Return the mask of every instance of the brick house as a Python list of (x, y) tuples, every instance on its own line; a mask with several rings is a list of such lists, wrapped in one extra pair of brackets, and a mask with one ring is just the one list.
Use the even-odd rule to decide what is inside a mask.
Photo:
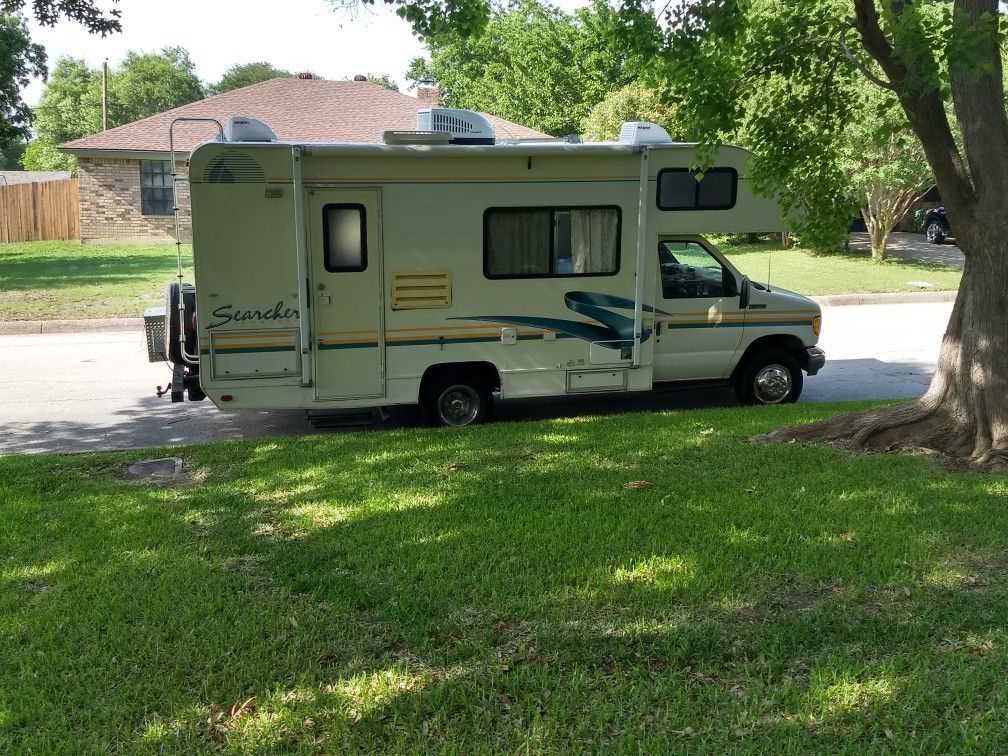
[[(174, 240), (174, 224), (171, 196), (169, 126), (178, 117), (211, 117), (223, 123), (232, 115), (256, 117), (268, 124), (280, 140), (306, 142), (378, 142), (383, 129), (416, 129), (416, 110), (437, 105), (437, 88), (420, 85), (415, 98), (359, 78), (353, 81), (333, 81), (318, 79), (278, 78), (211, 97), (59, 146), (61, 151), (77, 156), (80, 185), (80, 241), (114, 241), (137, 242)], [(184, 176), (189, 150), (198, 143), (216, 136), (216, 126), (203, 123), (185, 123), (175, 126), (177, 172)], [(499, 136), (513, 138), (535, 138), (547, 135), (493, 116), (488, 116)], [(188, 183), (180, 180), (178, 188), (182, 239), (190, 239)]]

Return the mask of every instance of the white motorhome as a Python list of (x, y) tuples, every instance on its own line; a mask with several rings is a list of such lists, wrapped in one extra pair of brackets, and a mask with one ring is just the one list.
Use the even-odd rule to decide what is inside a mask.
[[(675, 143), (655, 124), (627, 123), (617, 143), (497, 142), (485, 118), (469, 111), (421, 111), (418, 132), (386, 132), (382, 144), (305, 144), (278, 142), (266, 126), (251, 119), (231, 119), (220, 140), (202, 144), (192, 152), (189, 167), (196, 290), (181, 281), (170, 288), (167, 317), (149, 320), (167, 331), (165, 355), (175, 364), (172, 400), (209, 398), (221, 409), (268, 408), (333, 409), (419, 403), (437, 424), (462, 425), (487, 419), (495, 395), (507, 398), (640, 391), (671, 381), (732, 381), (741, 402), (772, 404), (797, 400), (804, 376), (819, 371), (826, 357), (817, 347), (821, 309), (807, 297), (747, 280), (704, 235), (780, 230), (780, 207), (750, 190), (744, 149), (720, 147), (713, 166), (701, 175), (690, 169), (696, 145)], [(161, 357), (159, 346), (149, 343), (152, 359)]]

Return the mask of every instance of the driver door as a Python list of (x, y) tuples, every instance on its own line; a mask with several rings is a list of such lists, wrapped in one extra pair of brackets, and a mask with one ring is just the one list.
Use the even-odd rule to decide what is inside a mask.
[(654, 355), (654, 381), (662, 381), (724, 378), (730, 371), (743, 334), (744, 313), (739, 310), (739, 284), (732, 273), (697, 239), (660, 239), (658, 246), (658, 263), (659, 267)]

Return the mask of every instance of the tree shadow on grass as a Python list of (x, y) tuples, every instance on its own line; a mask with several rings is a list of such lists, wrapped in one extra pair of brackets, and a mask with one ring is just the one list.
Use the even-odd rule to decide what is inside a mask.
[[(631, 433), (621, 418), (578, 418), (453, 434), (433, 431), (303, 438), (296, 446), (269, 441), (243, 443), (225, 458), (211, 447), (186, 450), (195, 477), (183, 485), (155, 490), (116, 482), (111, 458), (52, 460), (70, 476), (32, 472), (26, 461), (11, 460), (5, 470), (22, 495), (4, 506), (12, 513), (2, 615), (21, 671), (0, 687), (12, 745), (42, 747), (74, 739), (97, 748), (280, 750), (642, 750), (677, 748), (890, 747), (956, 748), (980, 734), (985, 748), (1005, 745), (999, 719), (1006, 659), (1005, 564), (997, 558), (1008, 532), (1003, 479), (938, 473), (925, 461), (902, 457), (856, 457), (820, 448), (740, 447), (737, 440), (763, 429), (766, 415), (740, 412), (735, 438), (709, 432), (710, 418), (701, 413), (635, 417)], [(15, 548), (28, 531), (45, 533), (36, 549)], [(231, 705), (253, 695), (255, 707), (232, 716)], [(630, 480), (647, 480), (651, 487), (626, 489)], [(46, 481), (47, 494), (23, 495)]]
[[(142, 283), (163, 275), (167, 281), (176, 269), (176, 259), (174, 254), (139, 253), (126, 255), (120, 254), (113, 255), (89, 253), (86, 247), (82, 247), (80, 252), (60, 257), (27, 253), (5, 255), (0, 270), (0, 290), (15, 291), (30, 291), (40, 289), (55, 289), (93, 285), (97, 287), (128, 283)], [(189, 268), (193, 264), (190, 256), (183, 261)]]

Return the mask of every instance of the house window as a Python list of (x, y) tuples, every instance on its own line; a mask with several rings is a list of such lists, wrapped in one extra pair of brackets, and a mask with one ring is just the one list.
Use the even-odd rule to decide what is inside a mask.
[(172, 182), (170, 161), (156, 160), (140, 160), (142, 215), (164, 216), (173, 214)]
[(490, 208), (484, 214), (484, 272), (487, 278), (521, 278), (566, 276), (611, 275), (619, 272), (621, 215), (619, 207), (604, 207), (544, 208)]
[(332, 272), (345, 272), (364, 271), (367, 266), (366, 222), (365, 207), (360, 204), (326, 204), (323, 209), (323, 229), (324, 263), (326, 270)]
[[(736, 201), (738, 177), (737, 171), (732, 168), (721, 167), (699, 172), (686, 169), (663, 169), (658, 174), (657, 204), (660, 210), (720, 210), (733, 208)], [(702, 175), (701, 179), (697, 181), (697, 175)]]

